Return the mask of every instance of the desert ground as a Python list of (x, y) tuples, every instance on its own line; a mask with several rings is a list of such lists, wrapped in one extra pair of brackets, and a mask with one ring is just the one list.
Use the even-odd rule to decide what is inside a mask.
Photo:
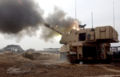
[(23, 54), (4, 53), (3, 53), (1, 54), (0, 55), (0, 77), (120, 77), (120, 68), (119, 64), (115, 65), (117, 64), (73, 64), (75, 65), (68, 63), (70, 62), (65, 61), (61, 61), (58, 54), (48, 54), (30, 53), (30, 54), (26, 56)]

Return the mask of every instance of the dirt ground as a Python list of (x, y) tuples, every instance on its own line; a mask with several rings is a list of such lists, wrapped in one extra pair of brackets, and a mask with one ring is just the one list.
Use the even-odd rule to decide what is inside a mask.
[[(120, 67), (112, 64), (78, 64), (72, 65), (66, 62), (62, 62), (54, 59), (55, 60), (30, 60), (19, 55), (20, 56), (12, 55), (8, 55), (4, 54), (6, 55), (0, 55), (0, 77), (120, 77)], [(15, 71), (11, 70), (8, 69), (12, 68), (14, 69), (17, 68), (22, 69), (18, 71), (20, 72), (15, 73)], [(48, 55), (47, 56), (48, 58)]]

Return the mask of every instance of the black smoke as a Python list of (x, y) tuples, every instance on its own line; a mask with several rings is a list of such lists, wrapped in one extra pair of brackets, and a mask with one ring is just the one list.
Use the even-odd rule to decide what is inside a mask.
[(57, 35), (58, 35), (57, 33), (47, 28), (43, 27), (40, 26), (43, 25), (44, 25), (44, 23), (50, 24), (52, 27), (56, 27), (56, 25), (58, 26), (58, 30), (63, 32), (67, 32), (71, 30), (70, 29), (74, 22), (74, 19), (70, 17), (66, 17), (66, 13), (63, 11), (57, 8), (56, 7), (54, 11), (52, 12), (54, 13), (48, 14), (49, 15), (45, 18), (43, 18), (43, 15), (44, 11), (38, 6), (37, 5), (34, 1), (35, 0), (0, 0), (0, 33), (3, 33), (5, 36), (6, 38), (6, 33), (8, 38), (15, 37), (19, 40), (23, 37), (22, 36), (28, 35), (32, 36), (35, 35), (36, 32), (39, 28), (40, 27), (42, 28), (42, 33), (41, 37), (46, 40), (48, 40)]
[(31, 30), (35, 30), (37, 29), (39, 24), (43, 22), (43, 20), (42, 16), (43, 10), (40, 9), (40, 7), (38, 11), (38, 7), (33, 0), (0, 0), (0, 32), (10, 34), (16, 34), (24, 30), (29, 30), (31, 28), (36, 28)]

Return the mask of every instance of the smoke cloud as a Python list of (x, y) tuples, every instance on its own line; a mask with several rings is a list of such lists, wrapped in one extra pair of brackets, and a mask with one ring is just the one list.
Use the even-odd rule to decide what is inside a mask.
[[(66, 33), (64, 32), (69, 32), (70, 31), (72, 26), (74, 23), (75, 19), (71, 18), (72, 17), (67, 17), (65, 12), (60, 9), (56, 7), (55, 8), (53, 12), (54, 13), (49, 14), (47, 18), (45, 19), (47, 23), (51, 25), (53, 27), (58, 27), (56, 29), (60, 31), (61, 32)], [(42, 34), (43, 32), (42, 37), (43, 38), (46, 40), (48, 40), (53, 37), (59, 34), (49, 29), (44, 27)]]
[(42, 33), (41, 37), (46, 40), (48, 40), (53, 37), (59, 34), (57, 34), (57, 33), (47, 28), (43, 27), (41, 27), (42, 24), (43, 26), (45, 22), (49, 24), (53, 27), (56, 27), (56, 25), (58, 26), (58, 30), (63, 32), (67, 32), (70, 31), (72, 24), (73, 26), (74, 20), (75, 19), (68, 17), (66, 17), (66, 13), (63, 11), (57, 8), (54, 9), (53, 13), (49, 14), (48, 17), (44, 18), (43, 17), (43, 12), (44, 12), (41, 8), (37, 6), (35, 2), (32, 0), (0, 0), (0, 32), (6, 34), (4, 35), (8, 34), (10, 36), (15, 36), (19, 38), (19, 40), (22, 36), (27, 35), (33, 36), (39, 28), (40, 26), (42, 29)]
[(37, 5), (31, 0), (0, 0), (0, 32), (5, 33), (12, 34), (16, 34), (23, 30), (29, 30), (31, 28), (36, 28), (37, 30), (38, 25), (43, 22), (42, 13), (43, 12), (40, 8), (38, 12), (37, 7)]

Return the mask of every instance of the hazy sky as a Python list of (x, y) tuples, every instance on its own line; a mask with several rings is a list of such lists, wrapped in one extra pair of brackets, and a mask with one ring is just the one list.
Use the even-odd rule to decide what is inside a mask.
[[(87, 27), (91, 27), (91, 12), (93, 12), (94, 27), (98, 26), (111, 25), (113, 26), (113, 0), (76, 0), (76, 10), (77, 16), (76, 18), (82, 22), (82, 24), (87, 24)], [(61, 45), (59, 43), (60, 38), (54, 38), (54, 42), (49, 41), (47, 42), (42, 39), (41, 39), (39, 35), (41, 34), (41, 28), (36, 35), (32, 37), (29, 37), (27, 36), (21, 39), (21, 40), (18, 44), (15, 39), (16, 38), (7, 38), (7, 39), (3, 37), (3, 34), (0, 34), (0, 48), (2, 48), (6, 46), (7, 45), (12, 44), (16, 44), (20, 45), (25, 49), (32, 48), (36, 49), (51, 48), (61, 47)], [(75, 0), (35, 0), (39, 6), (40, 6), (42, 10), (43, 9), (45, 14), (43, 15), (46, 16), (53, 11), (55, 6), (61, 9), (66, 12), (67, 16), (69, 16), (75, 18), (75, 4)], [(115, 25), (116, 30), (120, 32), (120, 21), (119, 23), (120, 19), (120, 0), (114, 0), (115, 8), (115, 21), (116, 27)]]

